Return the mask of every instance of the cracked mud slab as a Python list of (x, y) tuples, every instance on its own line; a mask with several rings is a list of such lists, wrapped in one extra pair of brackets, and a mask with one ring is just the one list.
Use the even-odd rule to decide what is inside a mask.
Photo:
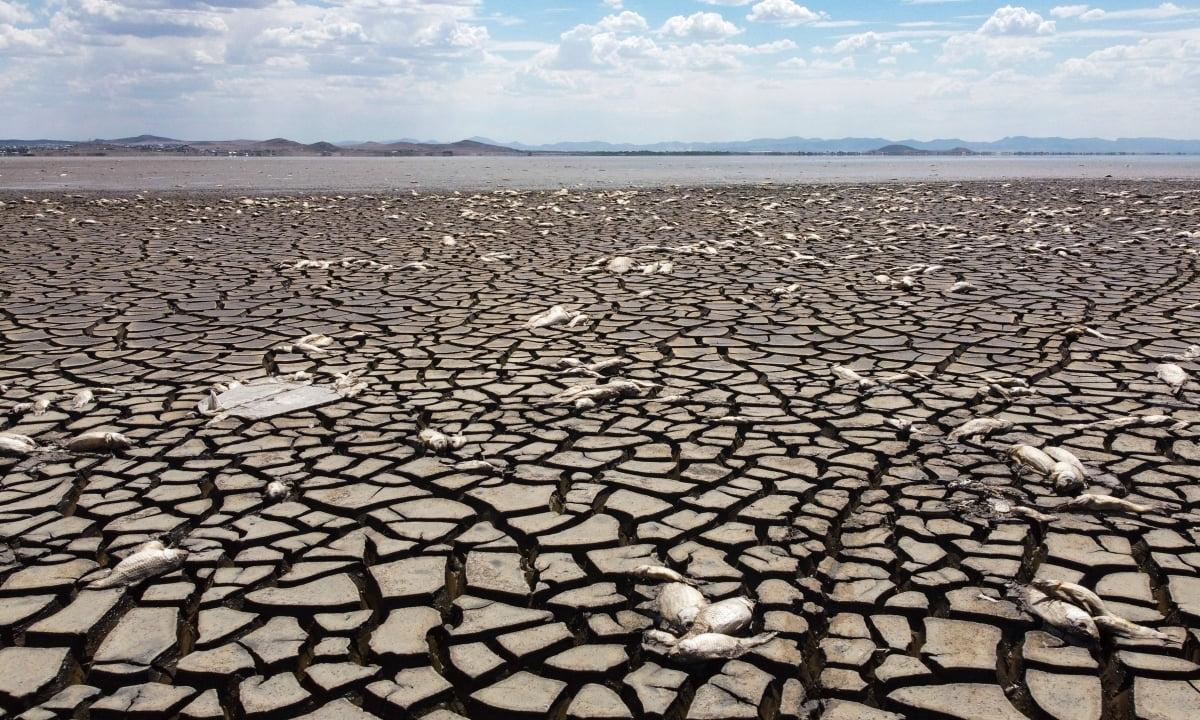
[[(8, 436), (0, 460), (0, 717), (308, 717), (1017, 718), (1185, 718), (1200, 708), (1200, 469), (1200, 347), (1200, 188), (1184, 181), (1092, 181), (305, 196), (4, 195), (0, 207), (0, 431)], [(707, 600), (753, 599), (750, 635), (771, 638), (737, 658), (687, 663), (645, 645), (659, 587), (635, 575), (640, 565), (667, 566), (697, 583)], [(1111, 612), (1153, 633), (1093, 640), (1064, 632), (1015, 600), (1009, 584), (1071, 582), (1095, 592)], [(1007, 456), (1014, 444), (1068, 451), (1083, 466), (1083, 493), (1128, 500), (1124, 507), (1088, 504)], [(271, 378), (323, 390), (277, 413), (211, 416), (196, 412), (214, 392), (246, 396)], [(188, 552), (182, 565), (103, 591), (84, 586), (152, 539)], [(69, 453), (66, 442), (86, 432), (123, 434), (130, 448)], [(571, 322), (528, 326), (557, 305)], [(1182, 386), (1161, 376), (1167, 361), (1186, 373)]]

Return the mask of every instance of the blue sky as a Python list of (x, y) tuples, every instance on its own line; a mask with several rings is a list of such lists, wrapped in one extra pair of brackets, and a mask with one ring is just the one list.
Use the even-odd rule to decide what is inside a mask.
[(0, 0), (0, 89), (7, 110), (0, 117), (0, 137), (77, 139), (151, 133), (186, 139), (289, 137), (300, 141), (411, 138), (450, 141), (472, 136), (531, 143), (579, 140), (622, 142), (709, 141), (791, 136), (993, 140), (1008, 135), (1200, 137), (1200, 5), (1133, 1), (1010, 4), (975, 0), (866, 0), (836, 3), (789, 0), (234, 0)]

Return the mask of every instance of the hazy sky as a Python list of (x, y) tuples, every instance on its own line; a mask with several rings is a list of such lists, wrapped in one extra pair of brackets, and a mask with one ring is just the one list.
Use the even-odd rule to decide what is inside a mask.
[(975, 0), (867, 0), (799, 3), (795, 0), (180, 0), (0, 0), (0, 137), (81, 139), (150, 133), (185, 139), (290, 138), (304, 142), (412, 138), (451, 141), (473, 136), (531, 143), (576, 140), (627, 142), (731, 140), (781, 136), (993, 140), (1008, 135), (1200, 137), (1200, 5), (1110, 0), (1096, 5), (1031, 2), (1015, 5)]

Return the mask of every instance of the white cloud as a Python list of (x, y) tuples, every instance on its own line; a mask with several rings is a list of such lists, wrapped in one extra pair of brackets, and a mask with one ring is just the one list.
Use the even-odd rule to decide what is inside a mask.
[(979, 29), (979, 34), (994, 36), (1021, 36), (1050, 34), (1055, 32), (1055, 21), (1046, 21), (1037, 13), (1023, 7), (1005, 6), (996, 10), (993, 14)]
[(33, 22), (33, 16), (23, 4), (0, 0), (0, 25), (14, 25)]
[(720, 14), (711, 12), (698, 12), (686, 17), (682, 16), (674, 16), (667, 19), (660, 30), (663, 34), (679, 38), (697, 40), (709, 40), (726, 39), (743, 31), (732, 23), (725, 20)]
[(794, 0), (763, 0), (752, 7), (751, 11), (746, 17), (747, 21), (780, 24), (786, 26), (792, 26), (811, 23), (829, 18), (825, 12), (815, 12), (795, 3)]
[(611, 9), (620, 10), (623, 8), (623, 0), (603, 0), (603, 4), (607, 7)]
[(628, 33), (648, 30), (648, 25), (644, 17), (635, 12), (629, 11), (624, 11), (617, 15), (611, 15), (607, 16), (600, 21), (599, 26), (603, 30), (611, 32), (623, 32)]
[(793, 57), (778, 63), (778, 67), (789, 69), (799, 69), (807, 67), (808, 64), (806, 60), (800, 57)]
[(908, 42), (901, 42), (890, 47), (889, 51), (892, 55), (909, 54), (917, 53), (918, 51)]
[(1200, 15), (1200, 9), (1185, 8), (1170, 2), (1165, 2), (1154, 8), (1138, 8), (1126, 10), (1110, 11), (1099, 9), (1091, 9), (1079, 15), (1080, 19), (1087, 21), (1102, 20), (1160, 20)]
[(833, 52), (841, 54), (869, 54), (882, 52), (883, 46), (883, 39), (878, 33), (871, 31), (869, 32), (848, 36), (834, 45)]
[(1088, 11), (1089, 6), (1085, 4), (1075, 4), (1077, 5), (1058, 6), (1051, 9), (1050, 14), (1055, 17), (1060, 18), (1067, 18), (1079, 16)]
[(739, 6), (748, 5), (755, 0), (700, 0), (698, 1), (709, 5), (726, 6)]

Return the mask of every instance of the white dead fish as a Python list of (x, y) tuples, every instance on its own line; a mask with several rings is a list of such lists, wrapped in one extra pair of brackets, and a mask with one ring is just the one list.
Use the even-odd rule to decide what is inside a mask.
[(290, 482), (280, 479), (276, 479), (269, 482), (265, 487), (263, 491), (264, 498), (269, 502), (279, 502), (285, 500), (290, 494), (292, 490), (292, 486)]
[(1175, 420), (1170, 415), (1158, 414), (1149, 414), (1147, 415), (1132, 415), (1072, 425), (1071, 427), (1078, 429), (1092, 428), (1106, 430), (1120, 429), (1130, 427), (1151, 427), (1168, 423)]
[(162, 542), (155, 540), (146, 543), (135, 552), (119, 562), (108, 575), (90, 582), (86, 587), (90, 589), (100, 589), (123, 586), (134, 586), (149, 578), (171, 571), (179, 567), (189, 554), (183, 550), (166, 548)]
[(695, 581), (668, 567), (643, 564), (634, 568), (629, 574), (639, 579), (656, 582), (671, 582), (684, 583), (691, 586), (698, 585)]
[(954, 283), (945, 291), (949, 293), (968, 293), (973, 290), (978, 289), (976, 285), (968, 281), (963, 280)]
[(296, 343), (303, 344), (312, 345), (319, 348), (331, 345), (335, 341), (332, 337), (322, 333), (313, 333), (300, 338)]
[(740, 657), (752, 649), (768, 642), (776, 636), (776, 632), (767, 632), (747, 638), (740, 638), (718, 633), (705, 633), (681, 640), (668, 650), (668, 657), (685, 662), (698, 662), (719, 659), (730, 659)]
[(1112, 614), (1100, 614), (1093, 618), (1098, 629), (1106, 634), (1136, 640), (1153, 640), (1173, 644), (1180, 644), (1179, 640), (1163, 632), (1146, 627)]
[(1055, 460), (1041, 450), (1027, 444), (1015, 444), (1006, 451), (1006, 456), (1021, 468), (1046, 477), (1053, 471)]
[(533, 316), (525, 323), (525, 327), (530, 329), (546, 327), (570, 321), (580, 315), (579, 311), (569, 310), (561, 305), (555, 305), (548, 310)]
[(479, 471), (488, 472), (505, 472), (508, 468), (507, 464), (499, 460), (479, 459), (459, 461), (454, 466), (455, 470), (462, 472), (475, 472)]
[(605, 269), (607, 272), (620, 275), (626, 273), (634, 267), (634, 259), (628, 256), (615, 256), (606, 264)]
[(1085, 476), (1074, 464), (1063, 461), (1056, 461), (1047, 476), (1056, 491), (1060, 494), (1071, 494), (1083, 489), (1085, 481)]
[(432, 428), (426, 428), (421, 430), (418, 436), (418, 441), (428, 449), (436, 452), (440, 452), (447, 449), (452, 449), (456, 450), (462, 447), (466, 444), (466, 440), (461, 431), (452, 437)]
[(877, 384), (875, 381), (861, 375), (852, 369), (839, 364), (834, 364), (829, 367), (830, 371), (836, 378), (844, 383), (855, 385), (859, 389), (865, 389), (873, 387)]
[(1085, 335), (1089, 335), (1101, 340), (1108, 340), (1109, 337), (1094, 329), (1083, 325), (1073, 325), (1065, 331), (1065, 334), (1072, 337), (1079, 337)]
[(1088, 612), (1070, 603), (1051, 598), (1037, 588), (1026, 586), (1013, 586), (1012, 593), (1016, 596), (1027, 611), (1043, 620), (1047, 624), (1059, 630), (1078, 636), (1087, 637), (1094, 641), (1099, 641), (1099, 633), (1095, 623)]
[(995, 418), (979, 417), (968, 420), (954, 428), (947, 436), (948, 441), (957, 442), (964, 438), (969, 439), (983, 437), (998, 431), (1006, 431), (1014, 427), (1011, 421)]
[(39, 448), (38, 444), (31, 438), (25, 435), (14, 433), (0, 433), (0, 454), (5, 455), (27, 455), (37, 451)]
[(122, 434), (114, 432), (92, 431), (80, 435), (68, 441), (64, 446), (70, 452), (93, 452), (123, 450), (131, 447), (133, 443), (130, 439)]
[(728, 635), (736, 633), (750, 625), (753, 615), (754, 602), (744, 597), (733, 597), (702, 607), (693, 622), (692, 626), (682, 639), (686, 639), (705, 633), (718, 633)]
[(1048, 523), (1058, 519), (1057, 515), (1046, 514), (1026, 506), (1016, 505), (1011, 507), (1010, 514), (1018, 516), (1028, 518), (1039, 522)]
[(83, 388), (76, 393), (73, 397), (71, 407), (76, 410), (82, 410), (95, 399), (93, 391), (87, 388)]
[(709, 603), (696, 587), (680, 582), (671, 582), (662, 586), (655, 601), (655, 610), (669, 629), (684, 630), (690, 626), (702, 608)]
[(679, 638), (666, 631), (655, 629), (648, 629), (643, 634), (643, 646), (655, 646), (668, 648), (672, 647), (679, 642)]
[(50, 406), (53, 398), (50, 396), (42, 396), (35, 400), (30, 407), (30, 411), (33, 415), (38, 416), (45, 414)]
[(1189, 380), (1188, 374), (1179, 365), (1172, 363), (1163, 363), (1155, 366), (1156, 376), (1169, 386), (1172, 395), (1178, 395), (1184, 386)]
[(1096, 593), (1087, 588), (1072, 582), (1047, 580), (1034, 578), (1030, 584), (1053, 598), (1067, 602), (1087, 611), (1093, 616), (1112, 614), (1104, 602)]
[(653, 385), (642, 381), (616, 379), (600, 385), (591, 384), (575, 386), (562, 391), (544, 401), (549, 404), (572, 405), (581, 410), (594, 408), (598, 402), (615, 398), (638, 395)]
[(1154, 506), (1136, 503), (1125, 499), (1112, 496), (1084, 493), (1057, 506), (1057, 509), (1080, 509), (1104, 511), (1125, 512), (1136, 514), (1143, 514), (1158, 511), (1160, 508)]
[(1165, 354), (1161, 356), (1163, 360), (1186, 361), (1191, 361), (1200, 359), (1200, 344), (1192, 344), (1182, 354)]

